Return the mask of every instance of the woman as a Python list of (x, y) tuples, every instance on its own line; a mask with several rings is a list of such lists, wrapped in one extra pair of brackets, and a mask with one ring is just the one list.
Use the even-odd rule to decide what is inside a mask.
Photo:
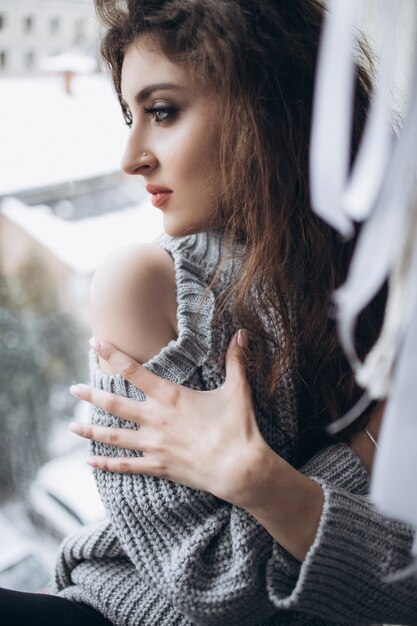
[[(113, 624), (278, 624), (369, 623), (378, 619), (415, 620), (417, 596), (414, 583), (402, 585), (400, 594), (379, 580), (387, 565), (363, 564), (349, 590), (343, 583), (341, 563), (359, 559), (362, 542), (353, 529), (358, 527), (379, 554), (395, 535), (403, 550), (389, 565), (404, 566), (413, 534), (403, 525), (382, 520), (365, 501), (369, 475), (349, 440), (333, 444), (323, 434), (323, 426), (352, 405), (358, 393), (328, 316), (332, 291), (344, 277), (350, 250), (309, 210), (307, 160), (314, 68), (321, 21), (321, 7), (314, 1), (178, 0), (130, 0), (125, 7), (114, 0), (96, 0), (97, 10), (108, 30), (102, 46), (130, 132), (122, 167), (127, 173), (144, 177), (154, 205), (163, 211), (166, 236), (153, 246), (123, 250), (100, 267), (92, 284), (92, 311), (96, 338), (92, 360), (95, 388), (77, 384), (71, 392), (95, 405), (91, 426), (73, 425), (74, 433), (92, 439), (97, 483), (110, 520), (93, 530), (87, 529), (64, 542), (57, 565), (55, 591), (75, 606), (88, 605)], [(368, 102), (366, 74), (358, 68), (356, 142)], [(357, 338), (363, 351), (376, 333), (375, 310), (365, 315)], [(372, 442), (359, 432), (351, 443), (369, 466), (372, 458)], [(369, 525), (385, 533), (380, 537), (369, 531)], [(402, 593), (414, 598), (404, 605)]]
[[(339, 416), (357, 398), (353, 378), (341, 354), (328, 313), (333, 288), (343, 279), (350, 251), (310, 210), (307, 189), (307, 160), (311, 101), (321, 10), (315, 2), (143, 2), (129, 1), (126, 15), (115, 2), (97, 2), (99, 13), (108, 28), (103, 47), (130, 132), (122, 168), (129, 174), (143, 176), (155, 206), (162, 209), (167, 237), (156, 247), (129, 250), (109, 260), (96, 274), (92, 290), (93, 322), (97, 339), (119, 347), (158, 375), (197, 389), (212, 389), (210, 398), (164, 383), (105, 345), (95, 377), (96, 392), (79, 386), (73, 392), (107, 410), (93, 413), (93, 426), (78, 433), (93, 438), (98, 486), (110, 515), (112, 533), (135, 567), (124, 562), (112, 572), (122, 579), (133, 575), (133, 588), (127, 586), (122, 596), (131, 598), (132, 609), (122, 611), (112, 585), (98, 588), (86, 582), (84, 571), (100, 572), (100, 551), (109, 539), (94, 538), (100, 549), (78, 564), (76, 549), (69, 540), (65, 562), (72, 572), (57, 583), (62, 595), (84, 601), (93, 598), (97, 609), (107, 597), (106, 617), (116, 623), (160, 623), (164, 614), (172, 620), (223, 624), (309, 619), (277, 612), (277, 608), (317, 611), (316, 604), (297, 604), (300, 562), (306, 561), (323, 515), (323, 494), (340, 489), (353, 494), (357, 519), (368, 478), (354, 451), (344, 444), (329, 446), (322, 436), (324, 423)], [(223, 357), (232, 335), (240, 326), (252, 331), (246, 358), (256, 411), (244, 379), (237, 339), (230, 345), (227, 382), (224, 386)], [(355, 594), (343, 604), (321, 608), (319, 614), (335, 621), (350, 621), (359, 603)], [(363, 71), (358, 69), (356, 140), (366, 111), (368, 82)], [(374, 310), (363, 321), (357, 341), (365, 351), (376, 328)], [(333, 510), (334, 536), (345, 524), (346, 510), (341, 521)], [(292, 468), (324, 449), (299, 472)], [(380, 619), (374, 605), (361, 618)], [(241, 345), (249, 336), (240, 332)], [(368, 568), (358, 579), (369, 578)]]

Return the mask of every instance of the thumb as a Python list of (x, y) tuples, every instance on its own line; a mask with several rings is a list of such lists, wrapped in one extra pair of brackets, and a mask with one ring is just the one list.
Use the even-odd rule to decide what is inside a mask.
[(247, 375), (245, 361), (245, 352), (248, 342), (248, 331), (241, 329), (235, 334), (230, 342), (227, 350), (225, 359), (226, 371), (226, 383), (247, 382)]

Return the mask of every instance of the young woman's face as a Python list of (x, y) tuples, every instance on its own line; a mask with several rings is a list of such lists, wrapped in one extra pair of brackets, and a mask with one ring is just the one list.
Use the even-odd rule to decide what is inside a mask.
[(211, 229), (217, 226), (216, 219), (219, 195), (216, 167), (219, 138), (219, 130), (215, 118), (218, 113), (214, 98), (201, 88), (188, 70), (173, 63), (164, 55), (151, 46), (151, 40), (147, 37), (142, 37), (131, 44), (126, 51), (122, 68), (121, 85), (122, 96), (132, 122), (128, 141), (122, 161), (122, 168), (125, 173), (144, 176), (148, 192), (152, 195), (152, 203), (162, 211), (165, 231), (173, 237)]

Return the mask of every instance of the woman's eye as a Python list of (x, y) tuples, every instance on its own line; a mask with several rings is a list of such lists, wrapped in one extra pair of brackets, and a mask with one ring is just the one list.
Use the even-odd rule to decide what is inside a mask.
[(177, 111), (177, 109), (173, 107), (163, 106), (154, 106), (145, 109), (145, 113), (153, 118), (154, 123), (157, 124), (167, 121), (173, 118)]

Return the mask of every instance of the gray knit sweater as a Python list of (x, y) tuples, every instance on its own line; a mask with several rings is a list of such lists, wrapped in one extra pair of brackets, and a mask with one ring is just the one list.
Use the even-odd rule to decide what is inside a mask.
[[(399, 567), (406, 564), (412, 539), (411, 531), (401, 524), (384, 521), (365, 500), (369, 479), (359, 459), (348, 446), (339, 444), (322, 451), (301, 470), (322, 485), (325, 495), (325, 506), (315, 542), (302, 565), (285, 552), (248, 513), (207, 493), (190, 489), (172, 482), (145, 476), (96, 472), (97, 485), (110, 519), (96, 527), (85, 529), (64, 541), (57, 561), (54, 591), (64, 597), (89, 604), (97, 609), (116, 626), (257, 625), (368, 624), (391, 619), (397, 623), (417, 624), (417, 587), (414, 582), (403, 584), (399, 598), (394, 586), (385, 585), (379, 578), (390, 566)], [(222, 384), (224, 377), (224, 354), (235, 328), (227, 312), (213, 323), (216, 300), (221, 290), (233, 280), (236, 264), (232, 260), (222, 267), (221, 279), (212, 291), (206, 291), (214, 268), (222, 255), (221, 235), (214, 233), (175, 239), (165, 237), (160, 242), (174, 258), (176, 274), (179, 336), (146, 365), (160, 376), (196, 389), (212, 389)], [(267, 403), (263, 375), (249, 376), (255, 394), (258, 422), (264, 437), (274, 450), (291, 462), (297, 431), (297, 410), (293, 371), (289, 368), (273, 400)], [(144, 394), (119, 376), (106, 375), (98, 369), (96, 357), (91, 358), (95, 386), (142, 401)], [(138, 427), (95, 408), (91, 417), (94, 424), (132, 428)], [(138, 454), (93, 442), (92, 453), (116, 456)], [(393, 541), (401, 544), (399, 557), (387, 559), (386, 552)], [(372, 555), (363, 557), (363, 543), (373, 545)], [(345, 577), (353, 571), (354, 575), (346, 586)]]

